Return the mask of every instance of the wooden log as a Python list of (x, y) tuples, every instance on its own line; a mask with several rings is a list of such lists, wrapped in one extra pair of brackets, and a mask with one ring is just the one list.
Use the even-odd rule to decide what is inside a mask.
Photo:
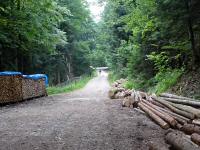
[(182, 130), (183, 126), (182, 125), (178, 123), (176, 126), (176, 127), (178, 130)]
[(187, 118), (177, 114), (173, 112), (162, 108), (157, 108), (167, 113), (177, 120), (178, 122), (182, 124), (182, 125), (186, 123), (190, 123), (191, 121), (191, 120)]
[(190, 120), (190, 119), (187, 118), (179, 115), (175, 113), (171, 112), (171, 111), (164, 108), (162, 108), (156, 105), (154, 105), (150, 103), (151, 107), (152, 107), (158, 110), (162, 111), (166, 113), (178, 121), (179, 123), (184, 124), (191, 121)]
[(130, 96), (128, 97), (126, 97), (122, 102), (122, 107), (130, 107), (131, 108), (135, 107), (135, 100)]
[(117, 89), (115, 88), (111, 89), (110, 89), (108, 93), (108, 95), (110, 99), (115, 99), (115, 94), (117, 93)]
[(157, 97), (153, 97), (153, 99), (160, 103), (164, 105), (171, 110), (176, 113), (181, 115), (190, 119), (194, 119), (195, 117), (195, 115), (187, 112), (185, 111), (180, 110), (171, 105), (170, 103)]
[(181, 104), (177, 104), (171, 103), (171, 105), (181, 110), (187, 111), (188, 112), (194, 114), (196, 118), (200, 118), (200, 110), (192, 107), (190, 106), (183, 105)]
[(199, 119), (195, 119), (191, 122), (194, 124), (200, 126), (200, 120)]
[(196, 125), (192, 124), (184, 124), (182, 128), (182, 131), (185, 132), (185, 133), (190, 135), (194, 133), (199, 133), (200, 135), (200, 127)]
[(22, 75), (4, 75), (2, 76), (1, 74), (0, 79), (0, 104), (4, 104), (9, 103), (19, 102), (23, 100), (22, 89)]
[(177, 123), (177, 121), (172, 117), (166, 113), (160, 110), (156, 109), (156, 107), (155, 107), (150, 103), (146, 101), (146, 103), (143, 99), (142, 104), (144, 105), (150, 110), (164, 120), (168, 123), (173, 127), (175, 127)]
[(165, 106), (158, 102), (154, 100), (153, 100), (149, 102), (151, 102), (151, 103), (157, 106), (164, 108), (167, 108)]
[(200, 146), (200, 135), (196, 133), (193, 133), (191, 136), (191, 140), (196, 144)]
[(161, 143), (157, 143), (152, 142), (148, 143), (149, 149), (150, 150), (169, 150), (169, 148)]
[(199, 146), (195, 144), (185, 135), (180, 132), (175, 131), (173, 132), (168, 132), (165, 137), (166, 142), (171, 145), (173, 149), (180, 150), (199, 150)]
[(182, 104), (191, 106), (196, 107), (200, 107), (200, 102), (196, 101), (186, 100), (178, 99), (170, 98), (160, 97), (163, 99), (167, 101), (179, 104)]
[(157, 115), (150, 110), (146, 107), (140, 102), (141, 103), (138, 103), (139, 108), (141, 109), (151, 117), (149, 118), (151, 118), (157, 123), (164, 129), (169, 129), (169, 127), (170, 127), (168, 123), (167, 123)]
[(187, 123), (187, 120), (189, 123), (190, 120), (189, 119), (174, 113), (169, 110), (167, 110), (163, 108), (159, 107), (155, 105), (153, 105), (151, 103), (148, 105), (152, 105), (151, 106), (152, 107), (156, 109), (166, 113), (175, 119), (180, 123), (183, 124)]
[(185, 100), (189, 100), (196, 101), (196, 100), (191, 98), (180, 96), (179, 96), (172, 94), (167, 93), (163, 93), (158, 96), (169, 98), (181, 99)]

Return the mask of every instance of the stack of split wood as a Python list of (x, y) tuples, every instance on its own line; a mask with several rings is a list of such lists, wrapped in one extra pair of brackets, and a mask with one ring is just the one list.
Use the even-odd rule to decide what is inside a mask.
[(12, 102), (18, 102), (23, 100), (22, 89), (21, 90), (22, 84), (22, 76), (20, 74), (17, 74), (13, 75), (0, 75), (0, 104), (4, 104)]
[[(164, 129), (170, 129), (168, 128), (176, 129), (166, 135), (166, 141), (174, 147), (182, 146), (187, 148), (180, 148), (184, 150), (187, 149), (200, 149), (197, 145), (200, 145), (200, 101), (193, 99), (166, 93), (160, 94), (158, 97), (154, 94), (146, 94), (148, 93), (132, 90), (127, 90), (122, 87), (122, 84), (117, 81), (109, 92), (110, 99), (111, 98), (123, 99), (122, 106), (127, 107), (132, 107), (130, 108), (138, 107), (143, 111), (156, 123)], [(185, 133), (184, 136), (177, 131), (179, 130)], [(185, 134), (189, 135), (190, 142), (188, 142), (188, 136)], [(182, 138), (186, 136), (187, 138)], [(179, 143), (181, 140), (181, 144)], [(191, 145), (191, 141), (193, 141), (192, 143)]]
[(24, 99), (29, 99), (38, 97), (47, 96), (47, 93), (45, 85), (45, 79), (43, 78), (36, 80), (27, 78), (23, 78), (22, 83), (22, 87), (23, 99), (26, 100)]
[(47, 96), (46, 85), (45, 87), (46, 82), (46, 78), (42, 76), (43, 75), (39, 75), (43, 77), (41, 77), (37, 79), (27, 78), (27, 76), (23, 76), (20, 72), (13, 72), (8, 71), (4, 72), (0, 72), (0, 106), (2, 103), (2, 105), (10, 103), (19, 102), (25, 100), (43, 96)]

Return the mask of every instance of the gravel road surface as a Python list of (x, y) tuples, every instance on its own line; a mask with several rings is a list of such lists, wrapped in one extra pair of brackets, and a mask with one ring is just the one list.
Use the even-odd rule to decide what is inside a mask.
[(89, 82), (85, 88), (66, 94), (61, 94), (33, 100), (27, 101), (17, 104), (0, 107), (0, 150), (147, 150), (148, 146), (147, 145), (149, 141), (159, 142), (163, 143), (164, 131), (147, 117), (140, 111), (136, 109), (122, 108), (120, 100), (110, 100), (107, 95), (109, 88), (109, 86), (106, 75), (100, 75)]

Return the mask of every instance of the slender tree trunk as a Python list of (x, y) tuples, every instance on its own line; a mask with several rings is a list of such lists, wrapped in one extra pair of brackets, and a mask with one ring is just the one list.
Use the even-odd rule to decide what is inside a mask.
[(18, 50), (16, 48), (15, 53), (16, 51), (15, 59), (15, 63), (14, 61), (15, 67), (15, 71), (18, 71)]
[(195, 34), (193, 29), (193, 25), (191, 11), (191, 0), (185, 0), (186, 5), (188, 14), (188, 25), (189, 39), (191, 43), (192, 53), (192, 57), (193, 65), (195, 66), (200, 65), (200, 51), (198, 46), (197, 48), (197, 43), (195, 43), (200, 41), (196, 41), (195, 38)]
[(59, 69), (57, 72), (57, 84), (60, 84), (61, 82)]

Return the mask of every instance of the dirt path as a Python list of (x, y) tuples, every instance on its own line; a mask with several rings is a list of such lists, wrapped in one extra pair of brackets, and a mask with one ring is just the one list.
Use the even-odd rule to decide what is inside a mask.
[(107, 94), (109, 87), (106, 76), (100, 76), (90, 81), (84, 89), (68, 94), (57, 95), (25, 102), (0, 108), (0, 150), (144, 150), (148, 149), (146, 144), (151, 140), (161, 142), (163, 142), (164, 131), (150, 120), (142, 113), (134, 109), (122, 108), (119, 100), (112, 100), (108, 99)]

